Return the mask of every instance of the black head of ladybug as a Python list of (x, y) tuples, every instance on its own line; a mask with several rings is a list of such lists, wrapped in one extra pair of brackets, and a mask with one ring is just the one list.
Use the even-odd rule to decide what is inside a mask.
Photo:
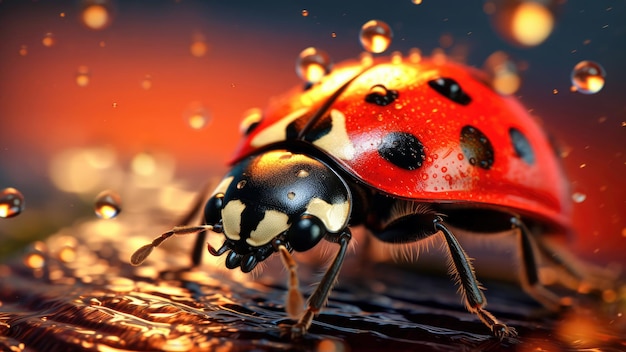
[(219, 250), (208, 249), (214, 255), (221, 255), (228, 251), (225, 264), (229, 269), (240, 267), (243, 272), (249, 272), (259, 263), (276, 251), (277, 245), (284, 244), (289, 250), (304, 251), (312, 248), (328, 233), (336, 233), (346, 228), (351, 209), (351, 195), (348, 187), (341, 177), (325, 164), (318, 160), (304, 154), (295, 154), (285, 150), (275, 150), (252, 156), (240, 161), (222, 181), (205, 207), (205, 221), (209, 224), (220, 224), (226, 240)]

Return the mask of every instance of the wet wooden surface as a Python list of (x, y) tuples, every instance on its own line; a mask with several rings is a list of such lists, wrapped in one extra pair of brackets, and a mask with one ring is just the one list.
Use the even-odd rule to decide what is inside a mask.
[[(474, 316), (466, 312), (452, 282), (446, 276), (428, 275), (387, 264), (369, 264), (353, 258), (349, 260), (325, 310), (315, 320), (308, 335), (298, 342), (280, 336), (278, 324), (290, 322), (283, 310), (286, 274), (277, 257), (254, 279), (249, 275), (221, 270), (219, 260), (207, 262), (199, 269), (185, 271), (190, 240), (174, 241), (168, 246), (156, 249), (144, 266), (132, 267), (127, 262), (133, 250), (145, 243), (147, 237), (137, 235), (139, 225), (127, 224), (139, 219), (117, 222), (94, 220), (77, 224), (54, 235), (45, 242), (34, 243), (22, 253), (0, 265), (0, 350), (7, 351), (157, 351), (211, 350), (216, 351), (310, 351), (378, 351), (386, 349), (401, 351), (569, 351), (582, 350), (626, 351), (626, 323), (622, 313), (625, 304), (619, 298), (608, 303), (599, 298), (582, 297), (581, 305), (561, 314), (549, 315), (515, 285), (483, 280), (491, 312), (519, 331), (519, 337), (499, 341), (491, 337), (485, 326)], [(310, 293), (321, 269), (314, 263), (301, 263), (299, 270), (303, 291)]]

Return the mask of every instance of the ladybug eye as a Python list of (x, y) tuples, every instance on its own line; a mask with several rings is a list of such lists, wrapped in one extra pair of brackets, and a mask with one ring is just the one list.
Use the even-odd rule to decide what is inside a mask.
[(205, 206), (205, 220), (207, 224), (217, 224), (221, 219), (221, 210), (223, 206), (224, 193), (219, 193), (214, 196), (210, 198), (207, 202)]
[(429, 86), (442, 95), (451, 100), (459, 104), (463, 105), (467, 105), (472, 101), (471, 97), (466, 94), (461, 88), (459, 84), (453, 79), (449, 78), (438, 78), (433, 80), (428, 81)]
[(310, 249), (316, 245), (325, 236), (325, 227), (321, 220), (314, 216), (308, 215), (302, 215), (299, 219), (292, 224), (287, 233), (288, 240), (291, 246), (295, 251), (302, 252)]
[(514, 150), (517, 156), (524, 160), (527, 164), (531, 165), (535, 163), (535, 158), (533, 150), (528, 140), (521, 131), (515, 128), (510, 128), (509, 133)]
[(366, 95), (365, 100), (366, 102), (375, 104), (381, 106), (385, 106), (395, 101), (398, 97), (398, 91), (394, 90), (387, 89), (384, 85), (378, 84), (370, 87), (370, 93)]
[(249, 135), (260, 122), (262, 119), (262, 113), (261, 109), (257, 108), (252, 108), (244, 113), (244, 117), (240, 124), (240, 132), (244, 135)]

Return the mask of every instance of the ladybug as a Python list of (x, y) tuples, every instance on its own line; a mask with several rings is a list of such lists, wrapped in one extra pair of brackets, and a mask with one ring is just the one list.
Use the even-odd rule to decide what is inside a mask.
[[(208, 251), (215, 256), (226, 255), (226, 268), (250, 272), (261, 262), (278, 252), (289, 272), (286, 312), (298, 322), (283, 329), (294, 339), (304, 335), (325, 303), (336, 280), (352, 237), (351, 228), (361, 227), (382, 242), (399, 245), (416, 242), (438, 234), (445, 240), (452, 274), (458, 280), (460, 293), (468, 310), (477, 315), (496, 338), (514, 337), (517, 333), (485, 309), (486, 300), (469, 258), (453, 233), (454, 228), (484, 235), (512, 229), (518, 239), (521, 262), (521, 281), (527, 292), (549, 308), (559, 309), (559, 297), (545, 288), (539, 280), (537, 260), (542, 256), (562, 266), (575, 277), (576, 272), (551, 250), (544, 240), (548, 235), (568, 234), (571, 206), (565, 180), (557, 156), (543, 130), (516, 99), (494, 92), (483, 72), (457, 63), (425, 58), (416, 62), (392, 62), (380, 59), (372, 63), (348, 62), (337, 66), (319, 82), (299, 87), (273, 101), (258, 117), (242, 121), (243, 139), (232, 161), (232, 168), (211, 194), (204, 207), (204, 225), (176, 227), (135, 252), (131, 264), (139, 265), (157, 245), (172, 235), (200, 232), (192, 257), (195, 266), (200, 262), (206, 231), (224, 234), (224, 244), (217, 249), (208, 244)], [(299, 289), (293, 252), (306, 252), (323, 240), (338, 244), (338, 250), (324, 276), (305, 306)]]

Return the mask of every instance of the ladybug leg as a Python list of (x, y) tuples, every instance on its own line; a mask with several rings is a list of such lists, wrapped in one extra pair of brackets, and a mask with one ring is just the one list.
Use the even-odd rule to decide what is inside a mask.
[(438, 215), (433, 222), (437, 231), (442, 232), (449, 250), (450, 258), (452, 263), (451, 268), (453, 275), (457, 278), (460, 285), (460, 290), (465, 301), (466, 308), (471, 312), (477, 315), (481, 321), (491, 329), (493, 335), (501, 340), (507, 337), (514, 337), (518, 334), (515, 329), (506, 325), (495, 318), (496, 317), (484, 308), (487, 302), (480, 285), (477, 280), (471, 263), (467, 255), (460, 245), (457, 239), (442, 222), (443, 221)]
[(352, 236), (349, 229), (345, 229), (340, 235), (336, 237), (336, 241), (340, 246), (335, 258), (327, 270), (324, 276), (311, 296), (308, 301), (306, 310), (297, 323), (291, 326), (281, 325), (282, 334), (289, 334), (292, 339), (297, 339), (301, 337), (307, 332), (311, 325), (313, 319), (321, 310), (327, 301), (331, 290), (336, 282), (338, 274), (340, 270), (344, 260), (346, 252)]
[(562, 308), (560, 297), (555, 294), (544, 287), (539, 278), (538, 265), (539, 246), (536, 244), (535, 238), (527, 227), (517, 216), (511, 218), (511, 222), (514, 228), (518, 229), (519, 246), (521, 253), (521, 258), (522, 262), (520, 267), (521, 273), (520, 277), (524, 290), (535, 299), (547, 308), (553, 311), (557, 311)]
[(284, 244), (277, 241), (277, 245), (275, 246), (281, 257), (283, 264), (289, 270), (288, 290), (288, 294), (286, 299), (285, 310), (291, 318), (297, 319), (301, 315), (304, 301), (301, 291), (299, 289), (299, 283), (296, 270), (297, 268), (297, 264)]
[(619, 276), (618, 271), (583, 262), (560, 246), (551, 243), (544, 237), (533, 237), (540, 254), (554, 264), (565, 275), (558, 275), (557, 278), (561, 284), (576, 292), (603, 291), (607, 289), (615, 289), (614, 284)]

